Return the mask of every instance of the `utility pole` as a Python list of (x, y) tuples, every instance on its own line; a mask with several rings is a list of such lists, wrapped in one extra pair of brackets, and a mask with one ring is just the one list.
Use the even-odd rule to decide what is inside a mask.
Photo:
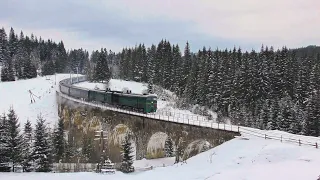
[(100, 152), (100, 159), (101, 157), (99, 164), (100, 164), (99, 166), (99, 170), (101, 166), (104, 162), (105, 152), (104, 142), (105, 144), (104, 140), (107, 140), (107, 132), (105, 131), (103, 131), (102, 127), (99, 131), (95, 131), (96, 133), (95, 137), (97, 137), (93, 140), (99, 140)]
[(79, 76), (78, 73), (79, 75), (78, 71), (78, 67), (76, 68), (77, 70), (77, 83), (79, 83)]

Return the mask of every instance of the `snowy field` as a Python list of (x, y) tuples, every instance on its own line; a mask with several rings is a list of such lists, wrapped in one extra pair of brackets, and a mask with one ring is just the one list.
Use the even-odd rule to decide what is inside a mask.
[(139, 180), (143, 179), (164, 180), (175, 180), (179, 179), (188, 180), (269, 180), (316, 180), (320, 174), (320, 150), (315, 148), (301, 147), (273, 140), (266, 140), (251, 136), (242, 136), (227, 142), (217, 147), (188, 159), (186, 164), (177, 164), (165, 167), (158, 167), (152, 170), (146, 171), (140, 171), (130, 174), (125, 174), (118, 172), (113, 175), (104, 175), (93, 173), (66, 173), (62, 174), (46, 173), (29, 173), (29, 175), (16, 173), (0, 173), (0, 179), (13, 180), (41, 180), (45, 178), (48, 180), (58, 179), (63, 180), (76, 179), (80, 180), (89, 179), (127, 180)]
[[(55, 83), (55, 75), (50, 76), (42, 77), (26, 80), (20, 80), (12, 82), (0, 82), (0, 113), (2, 114), (3, 112), (7, 113), (11, 105), (17, 113), (19, 120), (20, 124), (22, 127), (28, 118), (32, 123), (35, 123), (37, 118), (38, 114), (42, 114), (50, 125), (52, 125), (57, 122), (58, 114), (58, 110), (56, 100), (56, 88), (58, 88), (58, 82), (63, 79), (70, 77), (70, 74), (57, 74), (56, 79), (56, 86)], [(31, 100), (29, 90), (34, 94), (35, 103), (31, 104)]]

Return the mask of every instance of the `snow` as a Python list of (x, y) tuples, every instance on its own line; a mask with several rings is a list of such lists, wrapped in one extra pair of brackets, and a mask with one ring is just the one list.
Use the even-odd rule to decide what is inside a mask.
[[(55, 77), (54, 75), (25, 80), (21, 80), (10, 82), (0, 82), (0, 95), (1, 93), (0, 102), (0, 110), (1, 116), (3, 112), (7, 113), (11, 105), (16, 112), (18, 116), (20, 124), (22, 127), (26, 122), (28, 118), (32, 124), (35, 124), (37, 116), (41, 113), (46, 120), (50, 125), (54, 125), (57, 121), (58, 117), (58, 109), (56, 101), (56, 88), (58, 88), (58, 82), (63, 79), (70, 77), (70, 74), (56, 74), (56, 86), (55, 83)], [(31, 103), (30, 95), (29, 90), (38, 97), (34, 97), (36, 102), (32, 104)]]
[[(108, 175), (108, 178), (104, 175), (93, 173), (65, 173), (59, 174), (55, 173), (27, 173), (29, 175), (17, 173), (0, 173), (0, 179), (13, 180), (40, 180), (44, 178), (51, 180), (59, 178), (60, 180), (75, 179), (107, 179), (111, 180), (115, 179), (120, 180), (131, 179), (129, 180), (151, 179), (155, 180), (160, 179), (174, 180), (178, 179), (193, 180), (197, 179), (218, 180), (232, 180), (236, 179), (257, 180), (283, 179), (298, 180), (304, 179), (309, 180), (316, 180), (320, 173), (319, 167), (320, 165), (320, 149), (303, 146), (299, 147), (293, 144), (281, 143), (280, 141), (264, 139), (248, 135), (244, 136), (238, 137), (212, 149), (188, 159), (186, 163), (172, 164), (173, 158), (166, 158), (158, 160), (158, 163), (146, 160), (136, 161), (137, 172), (130, 174), (124, 174), (118, 171), (113, 175)], [(150, 167), (151, 163), (155, 167), (152, 170), (140, 171), (141, 167)], [(162, 167), (164, 163), (166, 167)]]
[(137, 171), (137, 169), (150, 169), (152, 166), (152, 168), (163, 167), (170, 166), (174, 165), (175, 159), (175, 157), (165, 157), (167, 158), (150, 159), (146, 159), (138, 160), (134, 161), (133, 165)]
[(124, 89), (128, 88), (129, 89), (135, 94), (142, 94), (142, 93), (146, 88), (147, 90), (147, 84), (131, 81), (127, 81), (119, 79), (111, 79), (108, 84), (99, 83), (83, 82), (76, 84), (75, 85), (75, 86), (80, 87), (84, 87), (89, 89), (93, 89), (96, 87), (97, 87), (101, 90), (105, 90), (107, 85), (111, 90), (116, 90), (121, 91)]

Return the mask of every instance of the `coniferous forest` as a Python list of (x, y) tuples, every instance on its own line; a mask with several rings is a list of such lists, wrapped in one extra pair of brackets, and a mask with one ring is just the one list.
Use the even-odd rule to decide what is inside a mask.
[(197, 104), (217, 112), (219, 121), (229, 118), (232, 124), (242, 125), (255, 128), (286, 131), (291, 133), (315, 136), (320, 136), (320, 47), (310, 46), (303, 48), (291, 49), (285, 48), (275, 49), (271, 46), (262, 45), (260, 50), (243, 51), (240, 46), (232, 49), (212, 49), (206, 46), (196, 52), (191, 52), (189, 42), (181, 50), (178, 45), (172, 44), (167, 40), (161, 40), (158, 44), (146, 47), (143, 43), (130, 48), (124, 48), (121, 52), (117, 53), (103, 49), (94, 51), (89, 54), (86, 50), (80, 49), (66, 51), (63, 42), (56, 43), (51, 40), (46, 41), (33, 35), (25, 36), (22, 31), (19, 36), (11, 29), (8, 36), (3, 28), (0, 31), (0, 62), (3, 66), (1, 74), (1, 81), (13, 81), (17, 79), (34, 78), (37, 74), (46, 75), (57, 73), (65, 73), (76, 72), (87, 75), (92, 81), (101, 81), (110, 79), (111, 77), (147, 83), (151, 86), (156, 84), (174, 92), (180, 97), (179, 108), (187, 108), (191, 105)]

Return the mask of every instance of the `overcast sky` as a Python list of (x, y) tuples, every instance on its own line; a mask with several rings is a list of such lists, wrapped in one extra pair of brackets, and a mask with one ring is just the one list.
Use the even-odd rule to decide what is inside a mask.
[(167, 39), (174, 44), (178, 43), (182, 48), (188, 40), (194, 51), (205, 46), (213, 48), (230, 48), (241, 46), (244, 50), (260, 49), (261, 44), (272, 45), (277, 48), (285, 45), (289, 47), (297, 47), (320, 44), (320, 0), (0, 0), (0, 25), (8, 31), (11, 26), (18, 32), (22, 30), (27, 34), (33, 33), (46, 39), (50, 38), (56, 41), (63, 40), (67, 49), (84, 48), (90, 51), (103, 47), (117, 51), (126, 46), (133, 46), (138, 43), (145, 43), (148, 47), (152, 43), (156, 44), (162, 39)]

